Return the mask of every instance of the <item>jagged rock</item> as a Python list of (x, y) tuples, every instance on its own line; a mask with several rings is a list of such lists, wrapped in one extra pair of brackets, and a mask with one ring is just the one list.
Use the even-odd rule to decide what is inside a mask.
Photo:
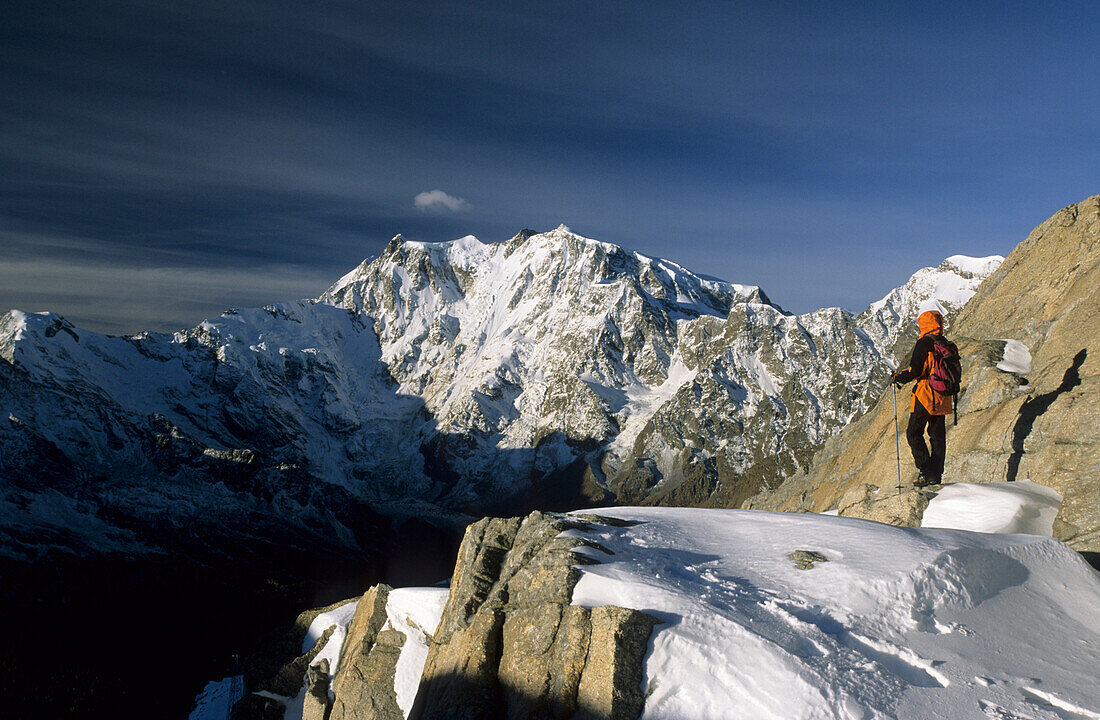
[(387, 627), (386, 605), (391, 588), (386, 585), (376, 585), (366, 592), (357, 607), (342, 647), (337, 671), (332, 683), (334, 699), (329, 720), (403, 720), (403, 713), (398, 705), (394, 687), (394, 677), (397, 662), (406, 639), (403, 633)]
[(461, 548), (450, 595), (426, 661), (419, 694), (410, 718), (527, 718), (636, 717), (641, 710), (641, 662), (655, 619), (641, 612), (608, 606), (590, 610), (569, 604), (579, 574), (574, 566), (581, 557), (571, 551), (582, 543), (579, 539), (558, 537), (566, 529), (585, 527), (585, 520), (534, 513), (523, 519), (483, 519), (468, 529)]
[[(385, 609), (391, 587), (384, 584), (378, 584), (370, 588), (359, 600), (342, 646), (338, 667), (342, 669), (352, 667), (357, 658), (368, 653), (387, 618)], [(335, 679), (342, 677), (339, 668)]]
[[(1035, 229), (982, 284), (946, 333), (958, 343), (964, 367), (958, 426), (948, 423), (945, 481), (986, 482), (1027, 478), (1053, 488), (1064, 496), (1054, 527), (1055, 536), (1082, 551), (1100, 550), (1100, 420), (1100, 195), (1061, 211)], [(759, 494), (744, 504), (750, 508), (818, 512), (838, 508), (841, 513), (912, 525), (919, 524), (926, 493), (890, 491), (896, 484), (895, 431), (892, 399), (888, 391), (868, 413), (826, 442), (807, 473), (791, 476), (776, 490)], [(898, 415), (903, 486), (908, 488), (916, 474), (904, 437), (910, 395), (898, 393)], [(1031, 354), (1030, 372), (998, 368), (1006, 338), (1022, 342)], [(882, 488), (879, 502), (870, 496), (868, 488)]]
[(823, 562), (828, 562), (828, 558), (820, 552), (802, 549), (791, 552), (787, 555), (791, 559), (797, 569), (804, 570), (813, 569), (816, 563)]
[(329, 709), (329, 703), (328, 690), (331, 679), (329, 669), (329, 663), (327, 659), (323, 659), (316, 665), (311, 665), (306, 672), (306, 692), (304, 698), (302, 720), (326, 720)]
[(522, 521), (520, 518), (503, 519), (485, 518), (468, 527), (460, 547), (451, 584), (451, 592), (439, 626), (434, 636), (438, 643), (447, 643), (455, 631), (469, 624), (471, 617), (485, 602), (501, 575), (503, 563), (512, 547)]

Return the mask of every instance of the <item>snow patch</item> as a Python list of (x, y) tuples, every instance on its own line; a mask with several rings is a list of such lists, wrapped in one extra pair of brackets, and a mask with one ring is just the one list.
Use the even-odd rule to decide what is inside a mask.
[[(327, 612), (319, 614), (313, 621), (308, 629), (302, 644), (302, 654), (309, 652), (323, 634), (331, 627), (344, 630), (346, 635), (346, 629), (353, 617), (359, 601), (351, 601)], [(335, 660), (330, 660), (331, 664), (330, 668), (334, 673), (336, 668)], [(328, 643), (332, 644), (332, 637)]]
[(963, 255), (954, 255), (945, 259), (944, 263), (953, 266), (964, 273), (985, 277), (993, 273), (1003, 262), (1005, 258), (1003, 256), (995, 255), (977, 258)]
[(449, 594), (448, 588), (402, 588), (393, 590), (389, 594), (386, 607), (389, 627), (405, 634), (405, 642), (401, 649), (395, 672), (395, 689), (398, 705), (407, 719), (414, 703), (429, 648), (429, 636), (436, 630)]
[(1021, 376), (1025, 375), (1031, 371), (1032, 357), (1026, 345), (1015, 339), (1005, 339), (1005, 347), (1003, 353), (1003, 358), (996, 366), (999, 370)]
[(1026, 480), (1011, 482), (997, 482), (986, 484), (956, 483), (945, 485), (930, 502), (924, 513), (921, 527), (928, 528), (948, 528), (987, 533), (1019, 533), (1052, 536), (1052, 527), (1063, 497), (1051, 488)]

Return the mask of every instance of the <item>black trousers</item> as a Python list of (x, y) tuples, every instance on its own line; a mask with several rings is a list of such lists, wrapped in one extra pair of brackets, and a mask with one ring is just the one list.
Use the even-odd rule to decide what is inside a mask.
[[(906, 432), (906, 437), (912, 453), (916, 467), (926, 479), (939, 481), (942, 477), (946, 452), (946, 417), (941, 415), (931, 415), (918, 400), (910, 416)], [(924, 436), (927, 427), (930, 447), (925, 443)]]

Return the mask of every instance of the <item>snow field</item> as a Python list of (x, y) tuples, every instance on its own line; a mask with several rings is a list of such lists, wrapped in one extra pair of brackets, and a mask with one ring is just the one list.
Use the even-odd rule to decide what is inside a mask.
[[(1100, 666), (1100, 621), (1093, 612), (1100, 602), (1100, 580), (1075, 553), (1049, 537), (895, 527), (849, 518), (734, 510), (612, 508), (599, 512), (639, 523), (626, 529), (595, 525), (586, 535), (615, 554), (591, 553), (603, 564), (583, 566), (573, 603), (591, 607), (612, 603), (649, 612), (664, 621), (654, 630), (645, 666), (646, 718), (940, 718), (995, 717), (1039, 720), (1092, 716), (1100, 707), (1094, 669)], [(787, 554), (798, 549), (815, 550), (829, 560), (799, 571)]]

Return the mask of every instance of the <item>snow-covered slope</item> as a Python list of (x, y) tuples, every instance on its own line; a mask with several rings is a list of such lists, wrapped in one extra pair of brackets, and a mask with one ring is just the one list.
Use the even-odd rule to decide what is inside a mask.
[[(1100, 578), (1074, 551), (1048, 537), (893, 527), (863, 520), (800, 514), (684, 509), (620, 509), (604, 512), (639, 524), (625, 528), (601, 527), (584, 535), (614, 553), (591, 552), (600, 564), (585, 566), (572, 602), (591, 607), (611, 603), (644, 610), (666, 621), (655, 629), (645, 667), (646, 706), (642, 718), (898, 718), (1100, 718), (1100, 693), (1095, 682), (1095, 668), (1100, 666), (1100, 621), (1092, 610), (1100, 601)], [(788, 554), (802, 549), (824, 556), (809, 569), (798, 569)]]
[(6, 485), (0, 508), (8, 555), (33, 556), (35, 545), (63, 544), (79, 551), (141, 550), (145, 531), (170, 517), (175, 528), (198, 516), (220, 529), (244, 527), (225, 518), (297, 528), (355, 546), (372, 509), (386, 515), (451, 518), (463, 510), (510, 510), (523, 505), (575, 506), (582, 501), (732, 505), (806, 464), (814, 447), (864, 410), (886, 384), (893, 343), (909, 320), (907, 307), (925, 302), (957, 303), (996, 259), (952, 259), (936, 270), (926, 269), (859, 318), (835, 307), (796, 317), (781, 311), (759, 288), (706, 279), (677, 265), (576, 235), (563, 227), (541, 235), (525, 231), (506, 243), (484, 244), (471, 237), (447, 243), (418, 243), (395, 238), (379, 257), (354, 269), (319, 298), (227, 313), (185, 332), (118, 338), (79, 330), (56, 315), (10, 312), (0, 323), (0, 460)]
[(1057, 491), (1029, 480), (1019, 480), (1011, 482), (995, 482), (986, 484), (954, 483), (943, 486), (930, 501), (922, 516), (921, 527), (964, 529), (979, 532), (1010, 534), (1021, 533), (1052, 536), (1054, 522), (1063, 499)]

